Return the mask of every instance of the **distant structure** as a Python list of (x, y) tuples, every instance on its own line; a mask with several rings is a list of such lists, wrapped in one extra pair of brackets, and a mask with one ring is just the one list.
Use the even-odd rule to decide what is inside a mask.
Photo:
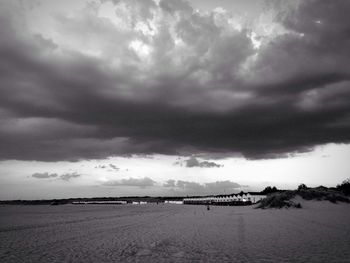
[(148, 203), (149, 202), (143, 201), (133, 201), (132, 204), (135, 205), (144, 205)]
[(211, 196), (206, 197), (190, 198), (184, 198), (183, 201), (184, 204), (201, 205), (209, 204), (214, 205), (230, 206), (237, 205), (247, 205), (254, 204), (265, 198), (267, 196), (257, 193), (245, 193), (241, 192), (243, 193), (227, 195)]
[(185, 202), (181, 201), (167, 200), (165, 200), (164, 203), (167, 204), (182, 204)]
[(72, 204), (77, 205), (86, 205), (97, 204), (101, 204), (118, 205), (127, 204), (127, 201), (74, 201), (76, 202), (72, 202)]

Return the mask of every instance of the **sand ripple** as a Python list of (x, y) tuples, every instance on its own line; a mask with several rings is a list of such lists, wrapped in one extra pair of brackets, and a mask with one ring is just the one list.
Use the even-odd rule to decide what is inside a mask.
[(333, 262), (350, 262), (350, 205), (343, 204), (311, 203), (306, 204), (305, 209), (295, 210), (257, 210), (250, 207), (213, 207), (208, 211), (202, 206), (171, 205), (121, 206), (75, 206), (69, 205), (53, 207), (47, 206), (0, 206), (0, 262), (133, 262)]

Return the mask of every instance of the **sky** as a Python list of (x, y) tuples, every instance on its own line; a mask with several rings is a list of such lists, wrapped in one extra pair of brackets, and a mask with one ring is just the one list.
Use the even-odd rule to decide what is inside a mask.
[(259, 191), (270, 184), (285, 189), (295, 188), (300, 184), (333, 186), (350, 177), (350, 50), (350, 2), (346, 0), (331, 1), (317, 0), (296, 1), (258, 0), (223, 0), (219, 1), (199, 0), (69, 0), (54, 1), (48, 0), (12, 1), (0, 0), (0, 199), (33, 199), (104, 196), (224, 194), (242, 191)]

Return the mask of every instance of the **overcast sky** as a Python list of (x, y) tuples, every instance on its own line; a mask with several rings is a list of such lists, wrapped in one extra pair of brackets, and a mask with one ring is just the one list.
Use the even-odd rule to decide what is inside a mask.
[(220, 194), (248, 190), (260, 190), (269, 184), (284, 188), (295, 188), (299, 183), (333, 186), (350, 176), (350, 2), (346, 0), (263, 1), (243, 0), (104, 0), (16, 1), (0, 0), (0, 199), (138, 195)]

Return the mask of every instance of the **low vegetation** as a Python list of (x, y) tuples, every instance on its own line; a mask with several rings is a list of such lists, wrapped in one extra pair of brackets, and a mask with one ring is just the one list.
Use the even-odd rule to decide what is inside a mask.
[(258, 208), (273, 208), (292, 207), (301, 208), (301, 207), (300, 203), (296, 203), (291, 200), (295, 197), (296, 193), (295, 192), (297, 191), (284, 191), (282, 192), (277, 192), (269, 194), (265, 199), (261, 200), (261, 201), (257, 207)]
[[(321, 186), (314, 188), (308, 188), (305, 184), (301, 184), (297, 190), (280, 191), (282, 190), (275, 191), (267, 195), (267, 197), (260, 202), (257, 208), (284, 208), (282, 207), (290, 208), (288, 207), (300, 208), (302, 207), (300, 203), (294, 201), (293, 199), (297, 196), (299, 196), (306, 200), (318, 200), (320, 201), (325, 200), (329, 201), (333, 203), (342, 202), (350, 203), (350, 199), (345, 194), (345, 192), (338, 189), (339, 185), (335, 188), (329, 188)], [(349, 180), (347, 182), (349, 185)]]
[(350, 196), (350, 178), (347, 178), (349, 179), (343, 181), (342, 184), (337, 185), (336, 189), (339, 191), (340, 191), (345, 195)]

